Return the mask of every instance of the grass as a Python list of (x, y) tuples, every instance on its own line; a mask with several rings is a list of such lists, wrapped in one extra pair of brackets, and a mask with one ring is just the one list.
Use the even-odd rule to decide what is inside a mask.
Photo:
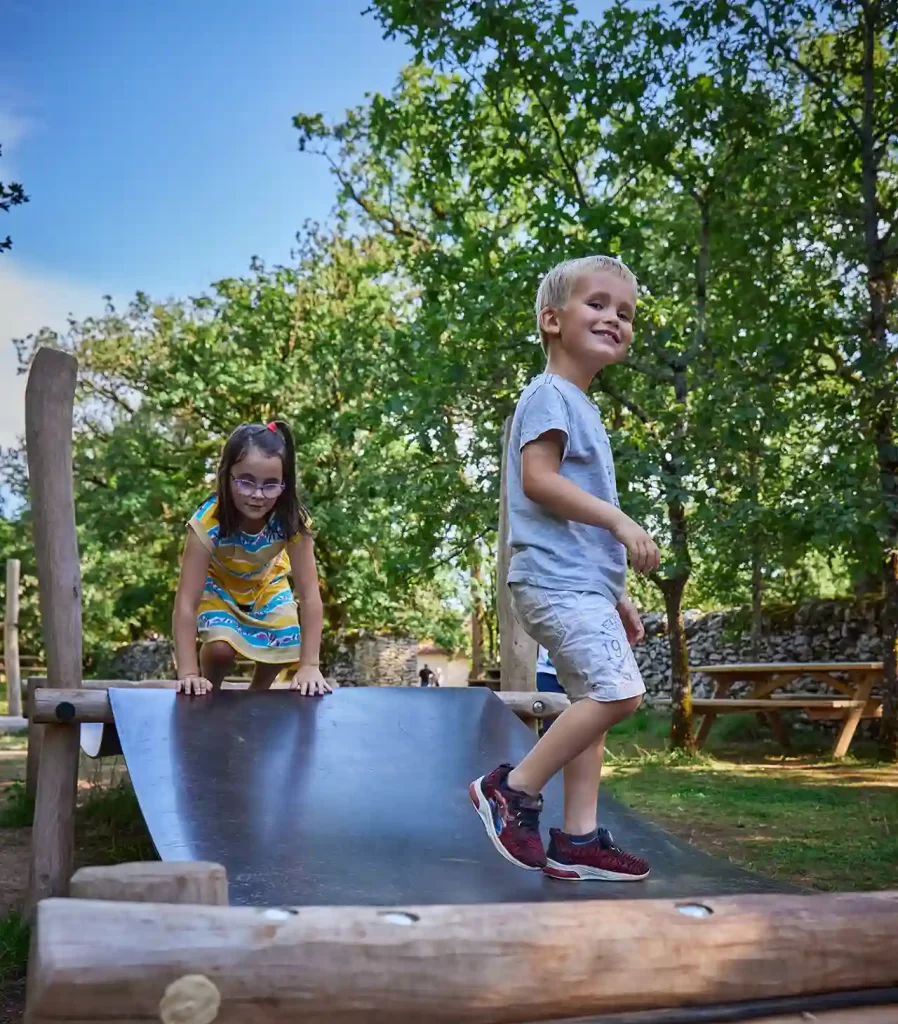
[(795, 734), (794, 749), (785, 756), (754, 716), (734, 716), (716, 724), (712, 736), (714, 755), (704, 752), (691, 756), (665, 749), (669, 719), (657, 713), (642, 711), (611, 733), (608, 744), (606, 787), (616, 797), (702, 848), (769, 876), (820, 889), (860, 890), (898, 887), (898, 767), (876, 763), (871, 744), (856, 744), (856, 754), (838, 763), (831, 760), (825, 733)]
[(0, 919), (0, 983), (12, 978), (19, 978), (24, 975), (27, 963), (29, 948), (29, 928), (19, 914), (13, 912)]
[(142, 860), (157, 860), (157, 855), (140, 811), (136, 796), (129, 781), (123, 779), (108, 786), (93, 786), (76, 811), (76, 828), (77, 862), (82, 865), (103, 865)]
[(0, 827), (26, 827), (32, 824), (34, 806), (32, 798), (27, 794), (25, 784), (18, 780), (9, 784), (3, 792), (4, 800), (0, 808)]

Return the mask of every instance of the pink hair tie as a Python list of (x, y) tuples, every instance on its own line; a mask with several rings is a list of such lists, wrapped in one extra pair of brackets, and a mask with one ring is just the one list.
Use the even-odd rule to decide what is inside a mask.
[(272, 432), (277, 432), (277, 426), (275, 422), (271, 422), (267, 424), (266, 429)]

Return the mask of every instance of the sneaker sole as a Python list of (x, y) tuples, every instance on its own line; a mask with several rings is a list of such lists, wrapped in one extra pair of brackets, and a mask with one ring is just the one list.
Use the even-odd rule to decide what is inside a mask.
[(555, 861), (549, 860), (543, 871), (548, 877), (559, 880), (576, 881), (601, 881), (632, 882), (644, 880), (649, 875), (650, 871), (640, 875), (614, 872), (602, 869), (585, 866), (566, 865)]
[(486, 832), (495, 848), (507, 861), (524, 870), (533, 871), (540, 871), (545, 869), (538, 866), (530, 866), (513, 857), (501, 842), (495, 828), (489, 802), (482, 790), (481, 785), (484, 777), (480, 777), (469, 785), (469, 794), (472, 803), (485, 828)]

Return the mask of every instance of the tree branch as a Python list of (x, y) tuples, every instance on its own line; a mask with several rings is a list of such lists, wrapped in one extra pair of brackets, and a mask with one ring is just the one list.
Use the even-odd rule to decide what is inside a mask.
[[(782, 57), (825, 93), (835, 109), (841, 113), (851, 131), (861, 141), (862, 137), (861, 127), (856, 121), (851, 111), (834, 90), (821, 75), (799, 58), (795, 56), (778, 40), (774, 34), (766, 25), (762, 25), (758, 19), (752, 17), (751, 19), (769, 42), (779, 51)], [(762, 8), (769, 22), (769, 14), (766, 0), (762, 0)]]

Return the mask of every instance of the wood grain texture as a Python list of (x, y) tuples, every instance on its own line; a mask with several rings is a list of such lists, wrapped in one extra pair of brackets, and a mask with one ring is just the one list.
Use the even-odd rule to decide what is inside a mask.
[(228, 906), (227, 874), (223, 866), (214, 863), (193, 861), (189, 862), (131, 862), (107, 866), (82, 868), (73, 875), (70, 884), (70, 897), (79, 899), (106, 900), (135, 903), (193, 904), (212, 906)]
[[(47, 663), (48, 686), (59, 688), (80, 686), (82, 668), (81, 581), (76, 532), (72, 472), (72, 427), (77, 360), (63, 352), (41, 347), (35, 356), (28, 377), (25, 402), (26, 438), (33, 531), (39, 586), (39, 600)], [(41, 747), (33, 830), (28, 910), (44, 897), (65, 894), (72, 869), (79, 744), (78, 730), (53, 725), (45, 728)]]
[(898, 931), (898, 892), (883, 894), (760, 895), (703, 900), (711, 915), (688, 916), (672, 900), (411, 907), (398, 909), (313, 907), (294, 910), (165, 906), (52, 899), (40, 904), (29, 991), (30, 1024), (85, 1024), (99, 1020), (153, 1021), (166, 987), (184, 974), (203, 974), (221, 993), (220, 1024), (301, 1020), (307, 1024), (507, 1024), (689, 1005), (704, 1005), (886, 986), (896, 982)]
[(22, 701), (18, 622), (19, 618), (20, 574), (21, 562), (17, 559), (9, 559), (6, 564), (6, 599), (4, 619), (4, 662), (7, 686), (8, 716), (22, 717)]
[(536, 667), (537, 645), (527, 634), (512, 612), (511, 595), (507, 582), (511, 554), (509, 534), (507, 479), (507, 457), (512, 421), (512, 416), (505, 420), (500, 473), (500, 494), (497, 563), (497, 611), (500, 653), (500, 689), (514, 691), (536, 691)]

